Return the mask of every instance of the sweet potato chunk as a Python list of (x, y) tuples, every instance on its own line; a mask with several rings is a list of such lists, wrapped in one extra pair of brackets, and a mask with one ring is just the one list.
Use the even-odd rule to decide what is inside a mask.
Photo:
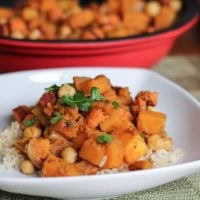
[(150, 18), (146, 15), (145, 14), (140, 12), (141, 13), (137, 12), (131, 12), (133, 13), (129, 13), (125, 14), (124, 18), (124, 22), (125, 26), (134, 30), (138, 32), (138, 33), (142, 32), (146, 30), (150, 21)]
[(75, 86), (77, 90), (82, 91), (82, 84), (86, 81), (90, 80), (92, 78), (84, 77), (79, 77), (75, 76), (73, 79)]
[(54, 125), (52, 125), (50, 129), (53, 131), (55, 131), (64, 137), (68, 139), (69, 139), (77, 137), (77, 135), (79, 128), (79, 124), (77, 123), (69, 122), (64, 119), (61, 120), (57, 123)]
[(48, 139), (38, 138), (34, 138), (30, 140), (28, 145), (27, 146), (27, 155), (31, 161), (34, 165), (36, 167), (39, 169), (41, 169), (43, 162), (50, 154), (50, 141)]
[(131, 171), (138, 170), (149, 169), (153, 168), (153, 166), (152, 162), (144, 160), (142, 161), (137, 161), (130, 165), (129, 168)]
[(73, 144), (67, 140), (62, 136), (54, 131), (52, 131), (48, 137), (48, 138), (50, 141), (51, 149), (51, 153), (56, 156), (60, 156), (60, 153), (67, 147), (71, 146)]
[(164, 6), (166, 7), (163, 7), (158, 15), (155, 19), (155, 26), (156, 30), (160, 30), (170, 27), (172, 25), (176, 18), (176, 14), (173, 10), (168, 7)]
[(79, 153), (79, 156), (83, 159), (84, 159), (93, 164), (97, 166), (99, 165), (103, 158), (106, 154), (106, 149), (105, 145), (99, 144), (98, 143), (95, 137), (93, 138), (94, 137), (90, 138), (84, 142), (82, 147)]
[(100, 122), (100, 127), (102, 131), (107, 132), (111, 132), (115, 130), (116, 129), (130, 129), (134, 127), (134, 126), (131, 121), (132, 117), (130, 113), (127, 111), (121, 108), (117, 109), (114, 109), (110, 116), (107, 119), (101, 123)]
[(107, 159), (105, 165), (102, 167), (106, 169), (107, 168), (109, 169), (121, 167), (123, 163), (123, 159), (124, 151), (123, 143), (118, 139), (113, 137), (113, 139), (111, 143), (106, 145), (106, 153)]
[(92, 128), (96, 128), (99, 124), (99, 123), (103, 122), (105, 118), (103, 113), (102, 110), (98, 109), (93, 109), (90, 113), (86, 119), (86, 123), (88, 127)]
[(85, 9), (80, 12), (73, 15), (68, 19), (68, 22), (69, 26), (73, 28), (73, 29), (82, 28), (91, 24), (94, 20), (94, 14), (91, 10), (87, 9)]
[(99, 88), (101, 94), (103, 94), (109, 91), (111, 88), (110, 80), (106, 77), (104, 75), (100, 75), (95, 78), (87, 81), (85, 81), (82, 85), (82, 90), (85, 94), (89, 94), (92, 88), (95, 87)]
[(146, 154), (148, 150), (148, 148), (143, 138), (139, 135), (135, 135), (130, 139), (129, 139), (125, 145), (124, 154), (124, 161), (128, 164), (130, 164), (138, 160), (138, 159)]
[(79, 168), (74, 164), (69, 164), (59, 158), (55, 156), (51, 155), (44, 161), (41, 173), (41, 176), (46, 177), (52, 177), (69, 176), (76, 176), (83, 175)]
[(12, 10), (8, 8), (0, 7), (0, 19), (6, 18), (10, 18), (13, 14), (13, 11)]
[(166, 115), (162, 113), (152, 111), (148, 110), (144, 110), (139, 113), (139, 115), (137, 119), (137, 128), (141, 131), (145, 132), (147, 134), (159, 134), (163, 132), (165, 127), (166, 117)]
[(84, 142), (87, 138), (87, 134), (84, 132), (79, 132), (77, 136), (78, 137), (72, 138), (71, 142), (72, 140), (73, 146), (76, 150), (79, 150), (83, 144)]

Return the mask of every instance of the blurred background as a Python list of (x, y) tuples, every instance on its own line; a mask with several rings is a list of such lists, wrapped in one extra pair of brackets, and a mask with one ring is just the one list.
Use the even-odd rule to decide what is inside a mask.
[[(197, 23), (197, 25), (191, 29), (191, 30), (187, 32), (177, 40), (176, 44), (171, 51), (170, 55), (171, 54), (176, 55), (182, 54), (181, 55), (187, 54), (185, 55), (200, 55), (200, 23)], [(20, 2), (20, 0), (10, 0), (6, 1), (4, 0), (0, 0), (0, 6), (11, 6), (17, 3), (18, 2)], [(200, 0), (197, 0), (199, 3), (200, 6)], [(83, 0), (86, 1), (90, 1), (88, 0)]]

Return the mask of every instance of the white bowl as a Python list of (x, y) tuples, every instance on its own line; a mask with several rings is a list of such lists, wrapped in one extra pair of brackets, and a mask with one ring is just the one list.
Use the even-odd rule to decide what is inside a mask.
[(158, 110), (167, 114), (168, 118), (167, 123), (167, 132), (175, 140), (175, 146), (183, 149), (184, 153), (184, 158), (181, 163), (173, 166), (155, 169), (141, 171), (127, 172), (118, 174), (106, 175), (99, 175), (76, 177), (54, 178), (50, 178), (28, 177), (15, 170), (0, 171), (0, 189), (10, 192), (17, 193), (50, 197), (65, 199), (91, 199), (109, 197), (115, 196), (138, 191), (146, 189), (166, 183), (196, 172), (200, 170), (200, 125), (199, 121), (200, 117), (200, 104), (189, 94), (184, 90), (170, 81), (151, 71), (136, 69), (97, 68), (69, 68), (65, 69), (43, 70), (13, 73), (0, 76), (0, 81), (1, 89), (0, 98), (1, 102), (0, 107), (1, 114), (0, 123), (0, 127), (4, 128), (9, 124), (12, 108), (22, 104), (26, 104), (30, 105), (35, 103), (46, 87), (54, 83), (70, 82), (74, 75), (89, 76), (94, 76), (100, 74), (104, 74), (108, 76), (113, 84), (117, 86), (126, 86), (130, 87), (133, 97), (138, 91), (145, 90), (159, 91), (159, 99)]

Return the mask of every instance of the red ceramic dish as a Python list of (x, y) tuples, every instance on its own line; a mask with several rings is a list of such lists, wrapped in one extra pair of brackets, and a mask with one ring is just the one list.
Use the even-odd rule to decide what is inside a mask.
[(4, 38), (0, 38), (0, 71), (3, 72), (32, 69), (57, 67), (64, 66), (126, 66), (130, 67), (134, 66), (146, 68), (150, 68), (152, 66), (165, 56), (170, 50), (177, 38), (178, 37), (193, 26), (198, 20), (198, 16), (197, 7), (193, 1), (189, 0), (185, 1), (185, 5), (179, 20), (174, 26), (167, 30), (156, 33), (145, 35), (118, 39), (97, 41), (74, 41), (70, 42), (52, 41), (37, 41), (17, 40)]

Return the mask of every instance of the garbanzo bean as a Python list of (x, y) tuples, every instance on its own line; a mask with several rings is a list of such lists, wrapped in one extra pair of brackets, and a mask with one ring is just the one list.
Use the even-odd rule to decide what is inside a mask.
[(42, 130), (36, 127), (32, 126), (33, 127), (29, 127), (24, 130), (24, 137), (27, 138), (31, 138), (40, 137), (42, 133)]
[(74, 88), (68, 84), (65, 84), (59, 89), (58, 94), (59, 98), (61, 98), (63, 96), (68, 95), (73, 96), (75, 93), (76, 92)]
[(30, 175), (34, 173), (35, 169), (32, 163), (28, 160), (25, 160), (21, 162), (20, 168), (22, 172), (23, 173), (27, 175)]
[(68, 163), (75, 163), (75, 162), (77, 158), (77, 153), (75, 149), (71, 147), (68, 147), (62, 151), (61, 156), (65, 162), (66, 161)]
[(154, 17), (158, 15), (160, 11), (161, 7), (160, 3), (156, 1), (151, 1), (147, 3), (145, 7), (145, 10), (147, 14), (151, 17)]

